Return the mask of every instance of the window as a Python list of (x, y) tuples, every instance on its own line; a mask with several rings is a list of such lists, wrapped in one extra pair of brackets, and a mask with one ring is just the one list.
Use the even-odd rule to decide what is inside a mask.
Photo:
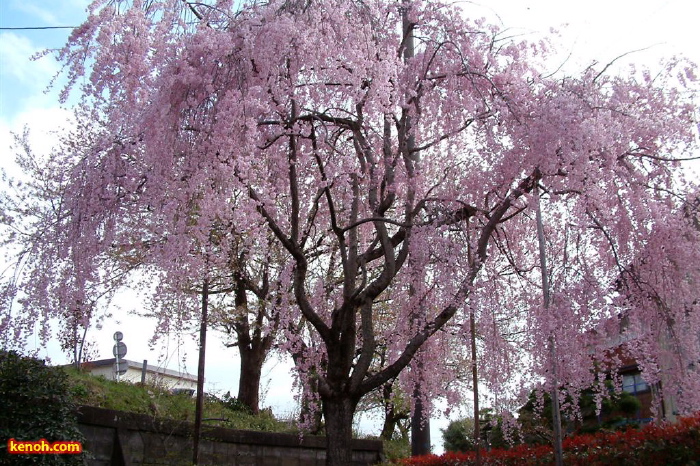
[(633, 394), (635, 394), (649, 390), (649, 385), (641, 378), (641, 373), (637, 372), (637, 373), (622, 374), (623, 387), (623, 391)]

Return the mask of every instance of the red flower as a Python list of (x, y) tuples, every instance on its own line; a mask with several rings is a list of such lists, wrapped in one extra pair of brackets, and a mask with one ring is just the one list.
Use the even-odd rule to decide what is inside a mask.
[[(599, 433), (595, 435), (583, 435), (566, 438), (563, 444), (565, 464), (575, 466), (602, 466), (614, 463), (631, 464), (635, 462), (642, 464), (673, 464), (684, 465), (695, 459), (700, 457), (700, 412), (692, 416), (681, 418), (675, 423), (652, 424), (640, 429), (631, 429), (610, 433)], [(547, 445), (539, 446), (519, 445), (509, 449), (496, 449), (482, 453), (482, 465), (487, 466), (519, 466), (550, 465), (553, 460), (553, 448)], [(430, 455), (399, 460), (399, 464), (406, 466), (470, 466), (475, 464), (475, 452), (461, 453), (448, 452), (441, 456)]]

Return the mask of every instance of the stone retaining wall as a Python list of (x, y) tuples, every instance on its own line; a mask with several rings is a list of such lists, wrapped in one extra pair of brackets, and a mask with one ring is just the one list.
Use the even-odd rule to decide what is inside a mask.
[[(193, 423), (166, 419), (157, 419), (150, 416), (84, 406), (79, 408), (78, 417), (80, 428), (86, 438), (84, 448), (92, 457), (86, 461), (89, 466), (124, 465), (191, 465)], [(313, 436), (300, 437), (295, 434), (289, 434), (246, 431), (204, 426), (200, 443), (200, 465), (266, 466), (323, 466), (325, 462), (325, 438)], [(354, 440), (353, 466), (363, 466), (376, 464), (382, 460), (382, 442), (373, 440)]]

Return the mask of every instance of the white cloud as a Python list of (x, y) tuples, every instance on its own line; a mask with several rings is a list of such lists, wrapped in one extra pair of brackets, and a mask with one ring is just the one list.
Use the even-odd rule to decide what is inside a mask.
[[(0, 80), (2, 84), (1, 108), (0, 117), (4, 119), (4, 124), (16, 128), (15, 124), (10, 124), (11, 121), (28, 117), (19, 117), (23, 113), (30, 113), (37, 110), (48, 109), (58, 106), (57, 89), (47, 90), (51, 80), (57, 73), (59, 69), (58, 65), (52, 57), (46, 56), (32, 61), (31, 57), (41, 50), (27, 38), (13, 33), (1, 33), (0, 38)], [(35, 119), (29, 119), (33, 123), (42, 124)]]
[(32, 56), (41, 51), (42, 49), (36, 46), (26, 37), (10, 32), (5, 32), (0, 35), (0, 60), (3, 65), (0, 69), (0, 74), (3, 75), (3, 79), (10, 78), (21, 80), (28, 84), (46, 83), (48, 78), (54, 75), (58, 69), (58, 64), (49, 57), (42, 58), (37, 60), (32, 60)]
[(586, 2), (562, 2), (558, 0), (530, 0), (526, 2), (510, 0), (491, 0), (487, 2), (482, 1), (466, 7), (467, 12), (476, 16), (485, 16), (500, 22), (503, 27), (511, 28), (511, 32), (527, 34), (533, 39), (546, 36), (551, 28), (558, 29), (562, 36), (554, 42), (563, 59), (572, 54), (571, 60), (585, 66), (594, 60), (605, 63), (627, 52), (647, 48), (645, 52), (635, 53), (624, 59), (622, 63), (640, 63), (654, 67), (661, 58), (682, 54), (697, 62), (700, 58), (700, 47), (697, 40), (697, 18), (700, 13), (700, 4), (678, 0), (590, 0)]
[[(92, 0), (0, 0), (9, 3), (9, 10), (21, 16), (21, 20), (27, 24), (13, 24), (13, 26), (77, 26), (84, 18), (84, 13)], [(81, 15), (77, 20), (76, 15)]]
[[(14, 4), (16, 9), (25, 13), (34, 18), (39, 22), (38, 26), (57, 26), (61, 25), (57, 17), (49, 9), (43, 8), (35, 3), (26, 1), (22, 1)], [(38, 2), (41, 4), (52, 7), (55, 11), (56, 3), (54, 2), (49, 3), (47, 2)], [(27, 26), (36, 26), (34, 25), (24, 25)]]

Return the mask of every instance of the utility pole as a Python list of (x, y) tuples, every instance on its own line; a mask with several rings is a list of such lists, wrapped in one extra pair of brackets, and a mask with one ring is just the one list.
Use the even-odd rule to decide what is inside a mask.
[(476, 328), (474, 310), (470, 309), (470, 341), (471, 345), (472, 367), (473, 397), (474, 407), (474, 429), (475, 451), (475, 462), (476, 466), (481, 466), (481, 442), (480, 423), (479, 412), (478, 377), (477, 357), (476, 336)]
[(201, 304), (201, 319), (200, 326), (199, 349), (196, 407), (193, 446), (193, 465), (197, 465), (199, 460), (199, 443), (201, 435), (202, 420), (203, 414), (204, 388), (205, 358), (207, 324), (208, 302), (209, 286), (207, 277), (205, 278), (202, 285)]
[[(563, 466), (563, 460), (561, 422), (558, 389), (558, 367), (556, 349), (556, 343), (553, 332), (549, 334), (548, 341), (552, 375), (551, 380), (552, 388), (551, 392), (554, 441), (555, 466)], [(549, 310), (551, 299), (545, 248), (545, 240), (540, 203), (539, 185), (536, 185), (534, 191), (536, 210), (537, 235), (538, 239), (543, 293), (543, 303), (545, 311)]]
[[(417, 381), (413, 394), (414, 402), (414, 407), (411, 419), (411, 450), (412, 456), (417, 456), (429, 454), (431, 450), (430, 433), (430, 423), (429, 414), (425, 412), (425, 407), (423, 403), (423, 396), (420, 381)], [(407, 0), (402, 0), (403, 4), (403, 58), (405, 63), (409, 61), (415, 54), (413, 33), (414, 25), (409, 21), (407, 13), (408, 13), (409, 3)], [(406, 128), (406, 147), (408, 152), (407, 157), (418, 163), (418, 153), (414, 151), (415, 147), (415, 138), (413, 132), (411, 117), (408, 115), (405, 120)], [(419, 373), (423, 372), (422, 358), (420, 352), (416, 356), (416, 367)]]
[[(481, 435), (479, 397), (478, 382), (477, 347), (476, 340), (476, 325), (474, 308), (470, 306), (469, 318), (470, 330), (471, 363), (473, 390), (474, 441), (475, 449), (475, 466), (481, 466)], [(469, 217), (466, 222), (467, 248), (468, 260), (469, 268), (474, 265), (471, 243)]]

